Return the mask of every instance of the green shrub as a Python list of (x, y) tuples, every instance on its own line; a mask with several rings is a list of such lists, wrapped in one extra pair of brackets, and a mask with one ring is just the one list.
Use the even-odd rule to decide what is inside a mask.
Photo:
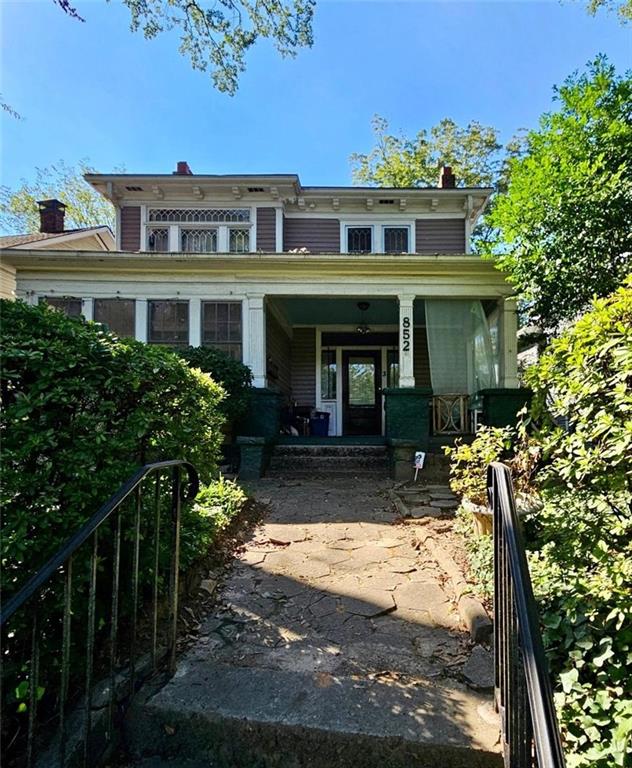
[(489, 535), (473, 535), (474, 527), (473, 513), (462, 506), (457, 511), (455, 527), (455, 531), (461, 535), (467, 556), (468, 576), (474, 584), (476, 593), (488, 599), (492, 599), (494, 574), (493, 561), (493, 537)]
[(0, 425), (2, 445), (2, 534), (3, 594), (5, 598), (34, 570), (38, 568), (120, 485), (142, 463), (169, 458), (184, 458), (194, 463), (204, 482), (216, 475), (222, 417), (218, 410), (224, 392), (207, 375), (191, 369), (169, 350), (129, 340), (119, 340), (92, 324), (69, 318), (46, 306), (30, 307), (21, 302), (1, 302), (2, 415)]
[(202, 486), (194, 504), (184, 510), (182, 522), (183, 528), (182, 538), (184, 556), (181, 567), (186, 568), (195, 556), (201, 555), (206, 552), (218, 533), (227, 527), (231, 521), (242, 509), (247, 497), (243, 490), (235, 483), (220, 476), (218, 480)]
[(483, 506), (487, 506), (487, 468), (490, 462), (497, 461), (510, 449), (516, 431), (510, 428), (498, 428), (482, 426), (477, 433), (472, 443), (467, 443), (457, 439), (454, 447), (444, 446), (444, 453), (450, 457), (450, 486), (454, 493), (462, 498), (468, 499), (471, 503)]
[[(0, 434), (2, 445), (1, 484), (2, 522), (1, 551), (2, 571), (1, 600), (6, 600), (99, 508), (142, 463), (179, 457), (193, 462), (205, 484), (196, 503), (183, 505), (181, 522), (181, 566), (185, 568), (206, 551), (213, 536), (243, 505), (243, 494), (235, 485), (216, 479), (223, 415), (219, 409), (225, 392), (209, 376), (192, 368), (170, 350), (114, 337), (95, 324), (70, 318), (44, 305), (32, 308), (21, 302), (1, 302), (1, 387), (2, 407)], [(31, 602), (13, 617), (3, 650), (3, 742), (22, 746), (18, 735), (25, 732), (28, 715), (23, 695), (28, 688)], [(57, 575), (48, 582), (46, 596), (39, 606), (41, 711), (55, 703), (60, 675), (62, 579)], [(73, 557), (73, 642), (71, 650), (71, 691), (85, 669), (87, 582), (90, 547), (87, 542)], [(113, 539), (109, 523), (100, 527), (96, 604), (97, 650), (106, 642), (111, 606), (111, 567)], [(123, 660), (130, 612), (133, 502), (122, 507), (121, 587), (119, 591), (120, 651)], [(154, 578), (153, 483), (149, 483), (141, 507), (139, 584), (141, 605), (150, 597)], [(172, 545), (169, 521), (170, 483), (161, 483), (162, 518), (157, 581), (164, 596)], [(105, 674), (97, 651), (95, 674)]]
[[(542, 608), (544, 638), (555, 683), (555, 694), (570, 768), (602, 768), (632, 764), (632, 461), (632, 286), (629, 282), (611, 297), (594, 302), (593, 309), (553, 343), (537, 365), (528, 372), (528, 381), (534, 392), (533, 413), (540, 426), (538, 437), (546, 463), (538, 478), (543, 506), (530, 522), (532, 551), (530, 558), (536, 596)], [(561, 416), (568, 421), (568, 429), (558, 426)]]
[(222, 351), (212, 347), (190, 347), (178, 351), (178, 354), (192, 366), (210, 374), (214, 381), (220, 384), (227, 394), (220, 406), (228, 421), (234, 423), (246, 415), (250, 399), (250, 391), (252, 384), (252, 374), (250, 368)]

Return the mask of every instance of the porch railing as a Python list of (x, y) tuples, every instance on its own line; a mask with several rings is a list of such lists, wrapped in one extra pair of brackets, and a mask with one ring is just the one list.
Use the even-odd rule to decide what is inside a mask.
[[(128, 704), (138, 688), (140, 653), (148, 657), (147, 671), (155, 671), (166, 656), (169, 673), (174, 672), (178, 610), (181, 504), (196, 496), (200, 482), (195, 468), (186, 461), (172, 460), (148, 464), (140, 468), (2, 607), (0, 614), (1, 654), (3, 765), (32, 766), (39, 747), (46, 745), (46, 754), (54, 753), (53, 763), (63, 766), (72, 753), (73, 763), (85, 766), (94, 761), (91, 742), (95, 680), (99, 683), (98, 705), (106, 714), (105, 728), (101, 718), (100, 731), (107, 746), (113, 739), (116, 711)], [(160, 595), (162, 580), (168, 581), (166, 606)], [(166, 522), (162, 506), (170, 507)], [(68, 725), (72, 709), (73, 724)], [(188, 477), (183, 485), (183, 471)]]
[(470, 431), (469, 414), (469, 398), (467, 394), (448, 394), (436, 395), (432, 397), (433, 431), (434, 435), (454, 435), (465, 434)]
[(510, 471), (504, 464), (493, 463), (488, 467), (487, 484), (489, 505), (493, 514), (494, 538), (494, 626), (495, 686), (496, 704), (500, 715), (505, 767), (510, 768), (561, 768), (565, 765), (546, 660), (539, 628), (539, 620), (526, 558), (524, 543), (516, 510)]

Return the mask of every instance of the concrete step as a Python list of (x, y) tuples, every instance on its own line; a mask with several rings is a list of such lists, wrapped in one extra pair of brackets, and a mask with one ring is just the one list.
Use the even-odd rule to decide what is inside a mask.
[[(171, 765), (203, 765), (209, 768), (397, 768), (486, 768), (503, 764), (493, 739), (494, 729), (487, 728), (479, 716), (473, 694), (454, 682), (416, 683), (358, 676), (337, 676), (324, 672), (230, 666), (209, 661), (181, 665), (175, 679), (129, 711), (125, 724), (125, 744), (137, 768), (161, 768)], [(482, 696), (479, 707), (486, 706)]]
[(286, 469), (315, 470), (342, 469), (347, 468), (365, 470), (387, 467), (387, 461), (385, 456), (368, 455), (363, 457), (355, 456), (321, 456), (317, 455), (311, 456), (306, 455), (280, 456), (273, 454), (270, 465), (270, 469)]
[(346, 457), (369, 457), (373, 456), (386, 457), (387, 453), (387, 446), (379, 445), (312, 445), (308, 444), (286, 445), (281, 444), (274, 447), (274, 453), (275, 456)]

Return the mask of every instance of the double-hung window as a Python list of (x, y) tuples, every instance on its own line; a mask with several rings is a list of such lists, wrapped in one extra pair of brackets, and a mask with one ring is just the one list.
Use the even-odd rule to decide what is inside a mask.
[(109, 331), (121, 337), (134, 338), (135, 334), (135, 300), (131, 299), (111, 298), (105, 299), (94, 299), (93, 317), (94, 321), (101, 324)]
[(202, 301), (202, 345), (216, 347), (238, 360), (242, 360), (242, 306), (240, 302)]
[(186, 346), (189, 341), (189, 302), (185, 300), (149, 300), (148, 305), (148, 343), (174, 346)]
[(45, 303), (57, 310), (65, 314), (69, 317), (79, 317), (82, 313), (82, 302), (81, 298), (69, 297), (59, 297), (45, 296), (40, 298), (39, 303)]

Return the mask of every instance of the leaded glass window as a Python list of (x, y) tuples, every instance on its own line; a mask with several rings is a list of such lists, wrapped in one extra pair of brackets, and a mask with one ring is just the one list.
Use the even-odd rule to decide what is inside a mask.
[(187, 345), (189, 340), (189, 302), (185, 300), (152, 300), (148, 302), (149, 320), (148, 339), (149, 343), (176, 346)]
[(168, 228), (149, 228), (147, 231), (147, 247), (150, 252), (165, 252), (169, 251), (169, 232)]
[(220, 349), (240, 361), (242, 357), (242, 302), (229, 302), (203, 301), (202, 306), (202, 345), (215, 347)]
[(409, 231), (408, 227), (384, 227), (383, 233), (384, 235), (384, 253), (408, 253), (409, 249), (408, 236), (409, 238)]
[(234, 222), (245, 223), (250, 221), (250, 209), (246, 208), (244, 209), (232, 208), (228, 209), (210, 208), (179, 208), (173, 209), (171, 208), (149, 209), (148, 216), (148, 222), (189, 223), (219, 223)]
[(212, 253), (217, 252), (218, 244), (218, 236), (217, 229), (195, 229), (183, 228), (180, 230), (181, 244), (181, 252), (204, 253)]
[(372, 227), (347, 227), (347, 253), (372, 253)]
[(245, 229), (229, 229), (229, 252), (234, 253), (248, 253), (250, 248), (249, 245), (249, 230)]
[(93, 317), (94, 321), (105, 326), (107, 330), (121, 337), (135, 338), (135, 300), (131, 299), (109, 298), (107, 299), (94, 299), (94, 313)]

